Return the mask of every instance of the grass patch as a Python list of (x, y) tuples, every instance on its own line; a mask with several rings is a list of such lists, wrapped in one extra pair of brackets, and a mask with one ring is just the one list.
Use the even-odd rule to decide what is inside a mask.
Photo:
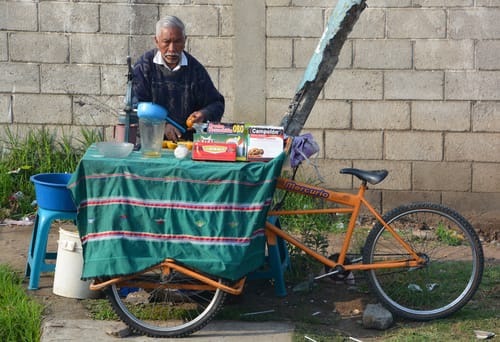
[(22, 285), (22, 280), (10, 266), (0, 265), (0, 341), (10, 342), (27, 341), (40, 341), (40, 329), (43, 306), (27, 295)]
[(0, 220), (7, 218), (20, 219), (35, 212), (33, 202), (35, 198), (34, 187), (30, 180), (30, 176), (41, 173), (62, 172), (73, 172), (76, 168), (79, 161), (88, 147), (94, 142), (103, 140), (102, 134), (91, 130), (82, 130), (80, 139), (67, 135), (57, 136), (55, 132), (44, 129), (30, 131), (26, 136), (21, 136), (14, 132), (10, 128), (6, 128), (3, 140), (0, 140)]

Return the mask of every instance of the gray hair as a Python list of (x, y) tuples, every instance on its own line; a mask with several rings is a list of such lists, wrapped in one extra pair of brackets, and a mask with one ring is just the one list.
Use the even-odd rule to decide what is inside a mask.
[(186, 36), (184, 23), (177, 17), (175, 16), (165, 16), (156, 23), (156, 34), (157, 38), (160, 34), (163, 28), (167, 28), (174, 27), (180, 29), (185, 39)]

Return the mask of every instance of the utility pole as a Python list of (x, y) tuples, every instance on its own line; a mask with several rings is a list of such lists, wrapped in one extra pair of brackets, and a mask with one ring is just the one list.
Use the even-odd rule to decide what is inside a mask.
[(283, 118), (281, 124), (285, 128), (285, 133), (291, 136), (295, 136), (299, 135), (324, 85), (334, 69), (338, 61), (339, 54), (348, 36), (361, 13), (366, 8), (366, 0), (339, 0), (328, 21), (327, 26), (313, 55), (305, 71), (303, 78), (296, 91), (295, 95), (290, 104), (288, 109)]

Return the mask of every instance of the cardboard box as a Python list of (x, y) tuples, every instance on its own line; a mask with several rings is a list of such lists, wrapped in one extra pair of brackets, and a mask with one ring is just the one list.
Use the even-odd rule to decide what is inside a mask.
[(236, 144), (232, 143), (201, 142), (194, 142), (193, 146), (192, 155), (192, 160), (200, 160), (223, 161), (236, 161)]
[(245, 124), (243, 123), (219, 123), (209, 122), (207, 128), (207, 133), (233, 134), (244, 134), (245, 132)]
[(284, 128), (279, 126), (249, 126), (247, 132), (247, 160), (252, 161), (267, 161), (272, 159), (282, 153), (283, 149)]
[[(236, 145), (236, 161), (246, 161), (246, 141), (244, 133), (220, 133), (208, 132), (208, 128), (206, 133), (195, 133), (193, 137), (193, 142), (215, 143), (234, 144)], [(232, 130), (232, 126), (230, 129)]]

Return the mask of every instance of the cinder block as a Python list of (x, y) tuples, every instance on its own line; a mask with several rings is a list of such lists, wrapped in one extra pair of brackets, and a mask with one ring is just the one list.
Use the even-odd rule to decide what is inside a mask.
[(445, 136), (445, 161), (465, 161), (488, 162), (500, 162), (500, 133), (447, 133)]
[(418, 190), (443, 191), (471, 191), (472, 175), (470, 163), (466, 162), (462, 163), (444, 162), (414, 162), (412, 176), (413, 174), (413, 189)]
[[(232, 0), (192, 0), (192, 3), (195, 5), (207, 5), (205, 4), (214, 5), (230, 5), (232, 4)], [(187, 2), (186, 0), (176, 0), (177, 3), (183, 4)], [(262, 1), (264, 0), (260, 0), (258, 1)], [(173, 2), (171, 1), (170, 1), (168, 2)]]
[(270, 7), (279, 6), (286, 6), (290, 5), (291, 1), (292, 0), (265, 0), (266, 4), (266, 6)]
[(384, 190), (382, 194), (383, 212), (385, 213), (393, 209), (402, 205), (406, 205), (415, 202), (424, 202), (441, 203), (441, 192), (435, 191), (417, 191), (413, 190), (409, 191), (392, 191)]
[(370, 8), (382, 7), (382, 8), (403, 7), (411, 7), (411, 0), (369, 0), (369, 4)]
[(101, 95), (120, 95), (125, 96), (127, 87), (127, 75), (128, 71), (126, 66), (122, 65), (106, 65), (101, 67)]
[(500, 203), (500, 193), (468, 192), (442, 192), (442, 203), (456, 210), (468, 220), (472, 220), (473, 216), (481, 213), (494, 212), (498, 212), (498, 203)]
[[(145, 35), (135, 36), (135, 35), (129, 38), (130, 50), (130, 54), (133, 64), (139, 59), (139, 57), (147, 51), (152, 49), (156, 47), (153, 35), (143, 36)], [(189, 37), (188, 40), (189, 43)]]
[(228, 67), (232, 66), (232, 40), (229, 38), (217, 38), (191, 38), (189, 52), (193, 54), (205, 67)]
[[(223, 36), (233, 36), (235, 31), (234, 27), (233, 14), (233, 8), (230, 6), (225, 6), (221, 8), (220, 9), (220, 31), (221, 29), (220, 35)], [(227, 0), (230, 1), (232, 0)]]
[(325, 130), (325, 157), (329, 159), (372, 159), (376, 160), (382, 158), (382, 140), (383, 142), (382, 132), (355, 131)]
[(210, 6), (204, 5), (192, 6), (183, 4), (182, 6), (160, 6), (160, 17), (167, 15), (174, 15), (179, 17), (184, 23), (186, 27), (186, 32), (187, 36), (217, 36), (219, 32), (219, 23), (217, 6)]
[(13, 113), (14, 121), (18, 123), (43, 124), (72, 124), (71, 105), (71, 96), (63, 95), (19, 94), (14, 95), (13, 102), (14, 111)]
[(72, 3), (54, 2), (39, 2), (40, 30), (42, 31), (59, 32), (67, 33), (74, 32), (83, 32), (88, 33), (97, 32), (99, 29), (99, 4), (92, 3), (70, 2)]
[(2, 1), (0, 4), (0, 30), (8, 30), (31, 31), (37, 31), (38, 25), (37, 6), (40, 3), (36, 2), (8, 1)]
[(288, 68), (292, 67), (293, 49), (293, 42), (291, 39), (275, 38), (269, 38), (266, 43), (267, 47), (266, 52), (266, 66), (269, 68)]
[(281, 122), (284, 116), (288, 111), (288, 107), (290, 103), (290, 100), (284, 99), (266, 99), (266, 123), (274, 125), (279, 125)]
[(416, 69), (474, 69), (474, 41), (469, 39), (467, 40), (419, 40), (421, 39), (415, 41), (415, 50), (414, 63)]
[(325, 84), (324, 89), (325, 99), (350, 99), (371, 100), (382, 99), (383, 93), (383, 74), (381, 71), (361, 70), (342, 70), (334, 70), (332, 74)]
[(387, 38), (408, 38), (412, 39), (421, 38), (446, 38), (446, 12), (441, 9), (412, 8), (410, 9), (387, 9)]
[[(69, 63), (69, 43), (67, 35), (56, 33), (19, 32), (15, 32), (10, 35), (9, 43), (10, 47), (9, 51), (11, 60), (21, 62), (63, 63)], [(28, 47), (37, 47), (35, 48), (26, 48)]]
[(416, 7), (418, 6), (425, 7), (462, 7), (473, 6), (473, 4), (474, 0), (414, 0), (412, 4)]
[(396, 101), (353, 101), (353, 112), (352, 123), (354, 129), (367, 130), (373, 129), (390, 130), (402, 130), (410, 128), (410, 106), (408, 102)]
[[(71, 60), (73, 63), (88, 64), (125, 64), (128, 53), (128, 37), (124, 35), (110, 34), (103, 35), (99, 34), (92, 35), (86, 34), (73, 34), (71, 37)], [(103, 49), (104, 45), (107, 49)]]
[(2, 80), (0, 83), (0, 92), (15, 93), (21, 92), (30, 93), (38, 93), (40, 90), (39, 85), (40, 81), (39, 72), (39, 66), (34, 64), (16, 63), (0, 63), (0, 75), (2, 75)]
[(500, 38), (500, 26), (498, 23), (498, 19), (500, 16), (500, 8), (468, 8), (466, 9), (450, 9), (448, 13), (448, 30), (449, 38), (454, 39), (496, 39)]
[(384, 94), (386, 99), (411, 99), (434, 100), (443, 100), (443, 72), (439, 71), (386, 71), (384, 74)]
[(58, 64), (50, 65), (49, 64), (41, 66), (41, 88), (43, 93), (81, 94), (100, 94), (100, 75), (98, 66), (70, 65), (62, 65)]
[(219, 68), (219, 80), (213, 79), (212, 80), (217, 89), (223, 94), (225, 98), (230, 97), (230, 98), (234, 97), (233, 86), (234, 88), (233, 81), (234, 83), (233, 77), (233, 73), (231, 68)]
[(267, 69), (267, 82), (266, 91), (267, 91), (266, 98), (281, 98), (292, 99), (295, 93), (295, 90), (300, 82), (303, 76), (304, 70), (300, 69), (293, 68), (289, 69)]
[(155, 35), (155, 25), (158, 20), (158, 7), (155, 5), (148, 5), (144, 4), (140, 5), (132, 5), (125, 3), (121, 4), (113, 3), (102, 3), (100, 9), (100, 32), (103, 33), (124, 34), (131, 35)]
[(451, 71), (446, 73), (445, 82), (445, 99), (468, 100), (500, 100), (500, 93), (498, 90), (498, 86), (500, 83), (500, 71), (459, 71), (453, 72)]
[(492, 7), (498, 7), (498, 1), (496, 0), (476, 0), (476, 4), (477, 6)]
[(311, 2), (311, 0), (292, 0), (292, 2), (293, 6), (297, 6), (312, 7), (311, 4), (315, 7), (323, 7), (334, 8), (336, 4), (330, 0), (315, 0)]
[[(303, 67), (307, 67), (311, 59), (318, 44), (318, 38), (300, 38), (298, 39), (294, 39), (293, 44), (293, 65), (300, 68)], [(338, 60), (336, 67), (338, 69), (350, 68), (352, 64), (352, 41), (347, 40), (345, 43), (340, 52)], [(283, 55), (283, 50), (280, 54)]]
[[(385, 21), (386, 17), (385, 13), (385, 9), (370, 8), (366, 8), (361, 14), (359, 18), (348, 37), (351, 39), (358, 38), (364, 39), (373, 38), (385, 38)], [(371, 2), (369, 6), (371, 7)]]
[(498, 164), (492, 163), (473, 163), (472, 170), (473, 170), (472, 177), (472, 192), (495, 192), (500, 193), (500, 175), (499, 168)]
[(473, 107), (472, 116), (472, 130), (475, 132), (500, 132), (500, 103), (498, 102), (483, 101), (474, 103)]
[(498, 57), (500, 54), (500, 40), (481, 40), (477, 42), (476, 49), (476, 58), (477, 68), (481, 70), (500, 70), (500, 60)]
[(123, 96), (86, 96), (75, 96), (73, 100), (74, 124), (77, 125), (114, 125), (118, 123), (118, 117), (124, 110)]
[(267, 9), (266, 28), (266, 33), (268, 37), (320, 37), (323, 32), (323, 23), (324, 21), (321, 8), (281, 8), (271, 7)]
[(12, 123), (12, 119), (10, 110), (11, 106), (11, 97), (8, 95), (0, 95), (0, 123), (8, 123), (8, 124)]
[(7, 39), (7, 33), (5, 32), (0, 32), (0, 61), (7, 61), (8, 59)]
[[(321, 186), (331, 189), (352, 189), (352, 177), (340, 174), (340, 169), (348, 167), (351, 167), (351, 162), (346, 160), (337, 160), (313, 158), (310, 161), (316, 166), (316, 168), (309, 163), (305, 162), (300, 166), (296, 179), (299, 181), (305, 182), (311, 184), (318, 184)], [(325, 183), (320, 183), (321, 178)]]
[(334, 129), (339, 129), (350, 128), (351, 120), (351, 105), (348, 101), (325, 100), (317, 100), (305, 124), (304, 128), (319, 128), (323, 129), (327, 127)]
[(470, 130), (471, 105), (469, 101), (414, 101), (412, 104), (412, 128), (417, 130), (436, 131), (466, 131)]
[(412, 66), (412, 46), (410, 41), (406, 40), (390, 40), (370, 39), (364, 40), (356, 40), (354, 43), (354, 67), (364, 69), (410, 69)]
[(385, 132), (385, 158), (389, 160), (403, 160), (426, 161), (441, 161), (443, 153), (443, 139), (441, 133), (423, 132)]
[(384, 160), (362, 160), (362, 161), (353, 161), (353, 167), (356, 168), (368, 170), (387, 170), (389, 173), (385, 180), (377, 185), (371, 185), (370, 188), (389, 190), (408, 190), (412, 189), (411, 178), (411, 162), (392, 161)]

